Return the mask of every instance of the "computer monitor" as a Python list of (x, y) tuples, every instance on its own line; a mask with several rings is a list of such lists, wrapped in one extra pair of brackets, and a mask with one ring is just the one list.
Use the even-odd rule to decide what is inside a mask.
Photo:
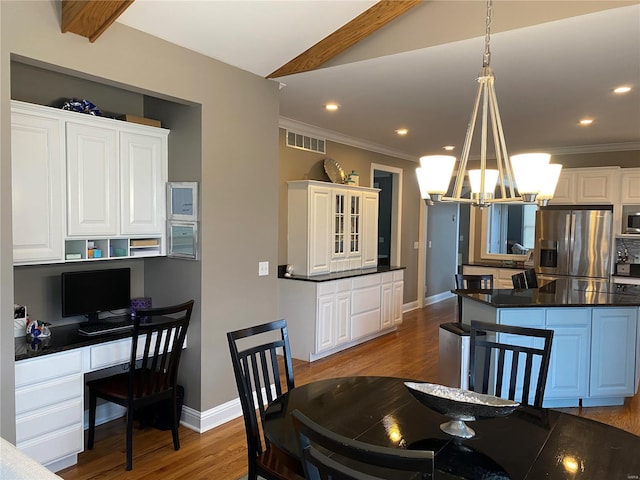
[(112, 310), (116, 310), (129, 308), (131, 295), (130, 290), (131, 283), (130, 276), (130, 268), (111, 269), (71, 272), (66, 272), (61, 274), (62, 312), (63, 317), (86, 315), (89, 321), (97, 321), (100, 313)]

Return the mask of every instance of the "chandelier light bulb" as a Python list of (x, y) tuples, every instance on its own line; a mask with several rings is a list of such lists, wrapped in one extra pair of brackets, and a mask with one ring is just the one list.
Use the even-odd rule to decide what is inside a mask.
[(534, 201), (536, 196), (539, 192), (544, 181), (544, 176), (546, 172), (545, 166), (549, 164), (551, 155), (546, 153), (528, 153), (524, 154), (516, 155), (511, 156), (511, 162), (514, 174), (516, 184), (519, 194), (523, 196), (523, 200), (529, 202)]
[(425, 190), (433, 200), (438, 201), (448, 190), (456, 160), (456, 156), (440, 155), (421, 156), (420, 162), (423, 173), (423, 180)]

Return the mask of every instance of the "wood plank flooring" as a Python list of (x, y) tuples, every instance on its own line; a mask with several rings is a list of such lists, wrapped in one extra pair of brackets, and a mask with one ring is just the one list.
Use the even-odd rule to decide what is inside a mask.
[[(173, 451), (170, 432), (151, 428), (134, 430), (133, 471), (125, 472), (124, 421), (117, 420), (97, 428), (94, 450), (80, 453), (78, 464), (57, 473), (66, 480), (97, 479), (190, 479), (235, 480), (246, 474), (246, 441), (242, 419), (239, 418), (202, 434), (180, 426), (181, 450)], [(340, 376), (363, 375), (397, 376), (438, 383), (438, 336), (440, 323), (457, 321), (456, 300), (450, 299), (405, 314), (403, 323), (397, 331), (359, 346), (312, 363), (294, 360), (294, 372), (297, 384), (304, 384), (315, 380)], [(640, 435), (640, 395), (636, 395), (620, 407), (584, 408), (561, 409), (567, 412), (597, 420)]]

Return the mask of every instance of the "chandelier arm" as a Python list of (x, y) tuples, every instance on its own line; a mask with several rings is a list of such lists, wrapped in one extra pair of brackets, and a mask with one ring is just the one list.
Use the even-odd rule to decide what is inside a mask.
[(503, 129), (501, 117), (497, 101), (497, 97), (495, 91), (495, 87), (492, 88), (492, 95), (494, 99), (496, 120), (498, 129), (498, 134), (500, 141), (499, 146), (495, 145), (497, 150), (499, 147), (505, 160), (505, 171), (509, 186), (510, 197), (514, 198), (518, 198), (516, 195), (514, 190), (515, 180), (509, 159)]
[(456, 180), (453, 193), (453, 198), (460, 198), (461, 196), (465, 173), (468, 161), (469, 154), (477, 117), (478, 110), (482, 92), (482, 85), (479, 84), (475, 101), (472, 111), (466, 134), (462, 152), (456, 176)]
[(505, 159), (502, 155), (500, 145), (503, 138), (501, 139), (497, 124), (497, 102), (495, 94), (494, 84), (493, 82), (494, 78), (492, 75), (489, 80), (489, 90), (490, 110), (492, 126), (492, 130), (498, 171), (498, 177), (501, 195), (500, 196), (502, 199), (507, 197), (504, 178), (505, 168)]
[(483, 87), (483, 96), (482, 119), (481, 146), (481, 163), (480, 168), (481, 172), (480, 181), (480, 196), (481, 202), (485, 195), (485, 182), (486, 162), (487, 140), (487, 125), (489, 105), (489, 97), (488, 92), (487, 77), (483, 76), (480, 80)]

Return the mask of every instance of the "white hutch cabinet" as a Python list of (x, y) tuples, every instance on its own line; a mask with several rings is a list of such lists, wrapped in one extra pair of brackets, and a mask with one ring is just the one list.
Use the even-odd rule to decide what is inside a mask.
[(288, 263), (292, 265), (295, 273), (301, 275), (311, 275), (373, 267), (377, 267), (377, 245), (378, 189), (363, 187), (356, 187), (317, 181), (289, 181), (288, 186)]
[(168, 130), (15, 101), (12, 101), (12, 151), (14, 235), (14, 265), (142, 256), (165, 255), (166, 185), (168, 173)]

